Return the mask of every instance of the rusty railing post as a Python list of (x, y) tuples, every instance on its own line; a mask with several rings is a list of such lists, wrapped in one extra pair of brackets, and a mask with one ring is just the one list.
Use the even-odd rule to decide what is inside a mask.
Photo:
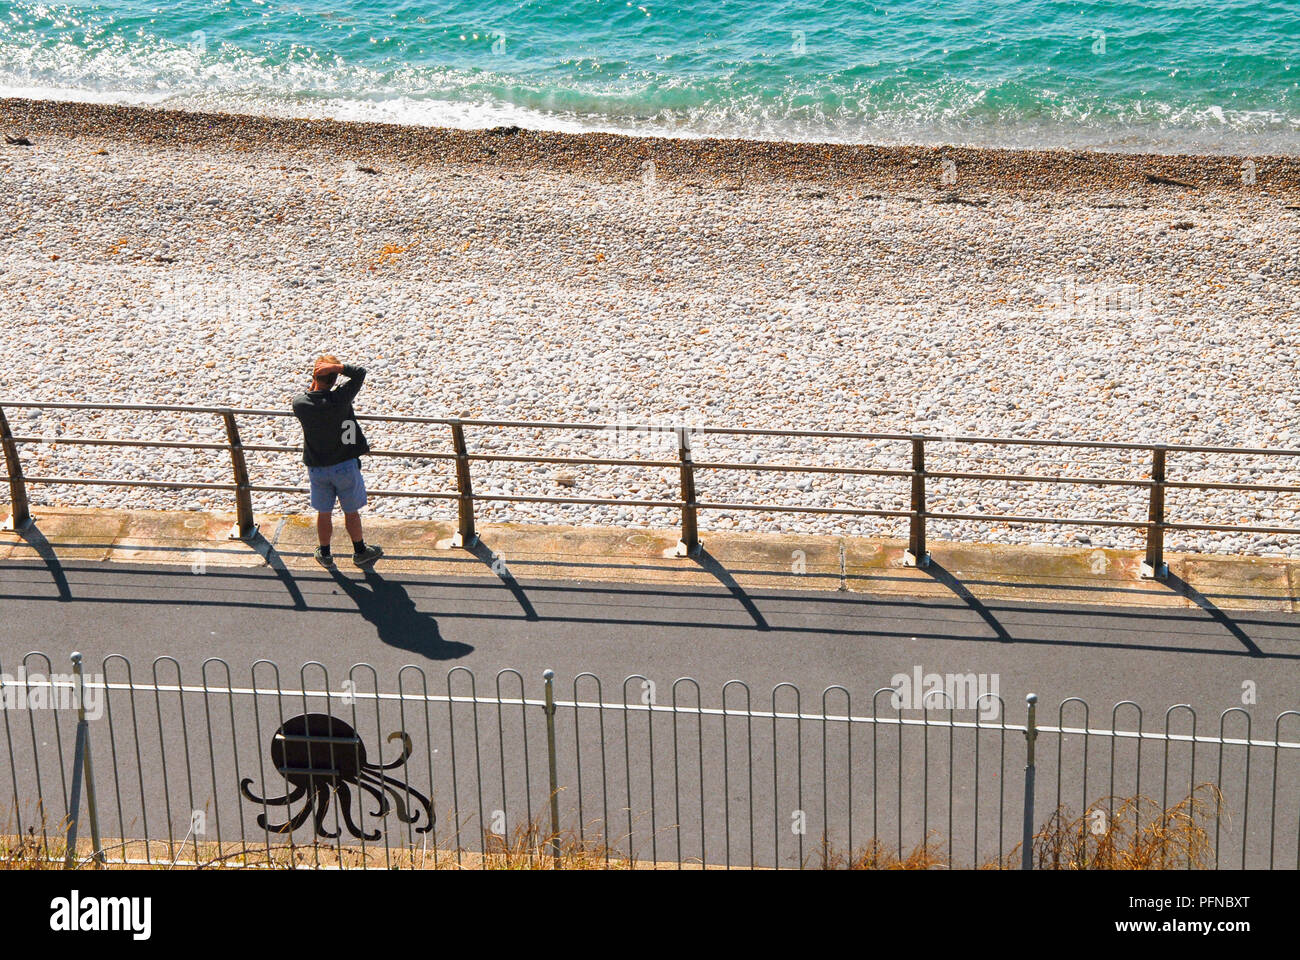
[(19, 531), (29, 526), (33, 521), (30, 511), (25, 482), (18, 450), (4, 412), (0, 408), (0, 447), (2, 445), (11, 494), (11, 515), (3, 525), (2, 529)]
[(1166, 448), (1155, 446), (1152, 450), (1152, 485), (1150, 491), (1148, 518), (1151, 524), (1147, 527), (1147, 545), (1145, 559), (1140, 568), (1141, 577), (1152, 579), (1164, 579), (1168, 574), (1168, 567), (1164, 560), (1165, 487), (1166, 471)]
[(698, 556), (703, 548), (698, 533), (698, 516), (690, 427), (676, 427), (679, 444), (680, 478), (682, 506), (681, 511), (682, 536), (673, 552), (678, 557)]
[(249, 478), (243, 449), (234, 413), (228, 410), (222, 413), (231, 456), (236, 498), (237, 522), (228, 535), (230, 539), (248, 540), (256, 536), (258, 528), (253, 513)]
[(452, 547), (471, 548), (477, 540), (474, 514), (472, 480), (463, 427), (459, 419), (453, 419), (450, 423), (456, 460), (456, 474), (458, 497), (458, 529), (452, 540)]
[(909, 540), (909, 546), (904, 555), (904, 565), (911, 567), (928, 567), (931, 559), (926, 548), (925, 509), (925, 476), (924, 437), (912, 437), (912, 468)]

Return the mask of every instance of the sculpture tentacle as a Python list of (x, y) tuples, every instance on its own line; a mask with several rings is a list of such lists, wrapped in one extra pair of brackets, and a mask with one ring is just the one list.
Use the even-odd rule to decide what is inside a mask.
[(403, 743), (403, 748), (399, 756), (394, 760), (386, 764), (375, 764), (367, 763), (363, 765), (366, 769), (377, 770), (385, 770), (392, 769), (405, 763), (413, 751), (413, 745), (410, 736), (403, 731), (396, 731), (389, 734), (386, 741), (391, 742), (396, 739), (401, 739)]
[[(318, 835), (331, 839), (339, 838), (340, 830), (329, 831), (324, 824), (324, 818), (329, 808), (329, 798), (332, 785), (330, 781), (316, 786), (312, 802), (307, 809), (314, 809), (315, 813), (314, 822), (314, 827)], [(345, 821), (347, 809), (345, 805)], [(341, 788), (343, 784), (336, 784)]]
[(252, 778), (246, 778), (240, 782), (240, 791), (247, 798), (256, 803), (277, 806), (287, 805), (294, 802), (303, 796), (306, 789), (305, 785), (299, 784), (284, 796), (276, 798), (260, 798), (253, 794), (251, 790)]
[(381, 781), (387, 791), (397, 803), (400, 819), (406, 823), (414, 823), (418, 821), (418, 814), (412, 815), (407, 811), (406, 805), (403, 801), (404, 797), (414, 798), (422, 807), (428, 819), (428, 823), (423, 827), (417, 828), (416, 832), (427, 832), (432, 829), (434, 818), (431, 801), (421, 793), (406, 783), (387, 776), (373, 773), (367, 771), (362, 774), (370, 779)]
[(256, 819), (258, 826), (264, 830), (280, 834), (291, 833), (303, 825), (314, 808), (314, 801), (309, 801), (300, 811), (284, 824), (274, 825), (269, 824), (267, 814), (263, 813), (259, 814)]
[(360, 839), (373, 842), (380, 839), (381, 832), (377, 829), (368, 834), (362, 832), (353, 819), (351, 811), (351, 792), (346, 783), (338, 783), (337, 788), (339, 803), (339, 808), (342, 812), (345, 823), (352, 835)]

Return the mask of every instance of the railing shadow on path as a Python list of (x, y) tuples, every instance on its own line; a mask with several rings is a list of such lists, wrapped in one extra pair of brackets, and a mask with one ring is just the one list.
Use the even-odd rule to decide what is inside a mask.
[(525, 591), (508, 567), (503, 558), (480, 539), (476, 537), (464, 548), (471, 554), (490, 569), (510, 591), (522, 609), (526, 620), (535, 622), (540, 618)]
[[(826, 592), (795, 596), (793, 601), (833, 609), (838, 606), (915, 610), (925, 623), (899, 630), (875, 618), (854, 629), (804, 622), (791, 626), (774, 626), (763, 609), (792, 599), (778, 591), (745, 589), (720, 560), (702, 551), (695, 559), (701, 569), (710, 573), (740, 605), (750, 623), (724, 623), (690, 616), (653, 618), (620, 616), (619, 598), (624, 596), (709, 600), (718, 594), (698, 588), (673, 589), (643, 584), (611, 584), (538, 581), (525, 590), (495, 551), (479, 540), (468, 549), (467, 562), (486, 565), (511, 592), (526, 621), (621, 624), (673, 628), (698, 628), (729, 633), (754, 630), (810, 635), (869, 636), (879, 639), (925, 639), (971, 641), (994, 639), (1000, 642), (1123, 649), (1125, 641), (1014, 634), (999, 618), (999, 613), (1020, 612), (1023, 608), (1004, 601), (984, 602), (972, 593), (967, 583), (935, 562), (922, 569), (952, 592), (960, 606), (941, 604), (938, 609), (969, 610), (992, 632), (993, 638), (946, 627), (951, 618), (925, 612), (935, 610), (936, 598)], [(1237, 652), (1171, 643), (1142, 644), (1149, 651), (1248, 656), (1283, 660), (1300, 659), (1300, 653), (1264, 651), (1247, 628), (1275, 628), (1279, 621), (1257, 616), (1232, 616), (1181, 578), (1170, 574), (1167, 588), (1194, 603), (1196, 609), (1179, 611), (1142, 607), (1098, 606), (1085, 612), (1091, 615), (1130, 623), (1180, 621), (1191, 627), (1213, 622), (1240, 645)], [(375, 624), (385, 642), (439, 659), (454, 657), (440, 637), (432, 614), (418, 613), (404, 586), (376, 575), (380, 596), (397, 606), (399, 612), (387, 616), (372, 599), (374, 582), (366, 590), (350, 580), (348, 593), (362, 615)], [(57, 556), (58, 549), (33, 523), (17, 534), (50, 572), (58, 597), (2, 591), (4, 599), (57, 599), (61, 602), (171, 604), (175, 600), (137, 595), (126, 597), (73, 595), (68, 573), (105, 572), (104, 564), (67, 564)], [(247, 541), (287, 590), (294, 612), (319, 609), (307, 602), (295, 576), (275, 547), (259, 534)], [(585, 617), (557, 608), (542, 618), (528, 592), (562, 603), (575, 594), (608, 596), (610, 608), (606, 616)], [(450, 608), (439, 611), (438, 618), (489, 620), (519, 619), (519, 615)], [(193, 605), (284, 609), (283, 604), (266, 604), (230, 596), (224, 599), (193, 599)], [(1037, 602), (1032, 607), (1043, 615), (1078, 616), (1081, 612), (1059, 604)], [(143, 570), (114, 564), (112, 571), (132, 575), (164, 575), (170, 568), (162, 563)], [(499, 590), (499, 585), (467, 580), (456, 587), (474, 593)], [(222, 569), (223, 577), (256, 577), (255, 570)], [(428, 583), (422, 579), (401, 574), (410, 583)], [(431, 622), (435, 631), (432, 645), (427, 638)]]
[(921, 569), (950, 590), (959, 598), (991, 628), (997, 640), (1004, 642), (1013, 642), (1014, 638), (988, 607), (967, 588), (958, 578), (936, 561), (931, 561)]
[(274, 571), (277, 577), (285, 586), (292, 600), (294, 610), (307, 610), (308, 606), (291, 572), (272, 543), (265, 538), (261, 533), (257, 532), (245, 541), (254, 551), (264, 559), (270, 569)]
[(695, 562), (704, 570), (716, 578), (740, 604), (754, 621), (755, 628), (765, 632), (772, 628), (754, 601), (721, 562), (701, 546), (698, 552), (693, 555)]
[(58, 592), (58, 600), (69, 601), (73, 599), (64, 568), (53, 546), (39, 529), (35, 522), (30, 522), (16, 533), (22, 541), (35, 550), (50, 572), (51, 577)]
[(1167, 582), (1170, 589), (1189, 600), (1209, 615), (1212, 620), (1219, 624), (1241, 643), (1251, 657), (1262, 657), (1266, 655), (1236, 621), (1210, 599), (1182, 578), (1171, 572), (1167, 576)]

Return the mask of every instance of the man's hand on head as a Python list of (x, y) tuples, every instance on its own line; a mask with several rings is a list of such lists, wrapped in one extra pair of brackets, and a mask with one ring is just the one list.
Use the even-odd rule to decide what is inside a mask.
[(342, 373), (344, 368), (342, 363), (327, 363), (318, 366), (313, 370), (313, 375), (318, 378)]

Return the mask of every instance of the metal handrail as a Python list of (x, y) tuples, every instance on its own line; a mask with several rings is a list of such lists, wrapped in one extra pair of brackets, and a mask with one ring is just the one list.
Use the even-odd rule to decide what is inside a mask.
[[(1300, 448), (1248, 448), (1187, 444), (1157, 444), (1132, 441), (1104, 441), (1003, 437), (957, 434), (947, 435), (824, 430), (686, 425), (692, 435), (781, 436), (840, 439), (909, 441), (919, 438), (928, 442), (1107, 449), (1149, 451), (1160, 447), (1172, 453), (1209, 453), (1300, 457)], [(464, 426), (592, 431), (650, 432), (674, 434), (684, 426), (658, 423), (543, 421), (507, 420), (387, 414), (356, 414), (358, 421), (447, 425), (458, 423)], [(19, 401), (0, 399), (0, 407), (15, 408), (104, 410), (221, 414), (230, 413), (241, 416), (277, 418), (292, 418), (292, 411), (250, 408), (76, 401)]]
[[(1300, 535), (1300, 527), (1171, 522), (1165, 517), (1165, 491), (1171, 488), (1300, 494), (1300, 484), (1180, 480), (1167, 479), (1166, 466), (1171, 454), (1216, 454), (1234, 456), (1300, 457), (1300, 449), (1241, 448), (1205, 445), (778, 428), (512, 420), (359, 413), (357, 421), (447, 426), (451, 449), (375, 449), (371, 456), (455, 462), (455, 491), (372, 489), (370, 496), (456, 500), (458, 517), (456, 545), (470, 546), (476, 537), (475, 504), (481, 502), (536, 503), (671, 508), (681, 510), (682, 527), (679, 556), (699, 552), (698, 512), (728, 510), (910, 519), (906, 563), (926, 565), (926, 520), (965, 521), (992, 523), (1121, 527), (1145, 530), (1147, 545), (1143, 574), (1164, 576), (1164, 534), (1170, 530)], [(231, 537), (249, 538), (256, 532), (251, 493), (305, 493), (305, 487), (255, 483), (248, 471), (246, 452), (301, 454), (301, 446), (240, 442), (240, 419), (293, 417), (292, 411), (194, 405), (58, 401), (0, 400), (0, 440), (13, 507), (6, 527), (19, 529), (31, 521), (26, 486), (69, 484), (234, 491), (237, 521)], [(1130, 487), (1147, 491), (1147, 516), (1144, 520), (946, 512), (927, 509), (926, 480), (961, 480)], [(25, 475), (19, 454), (20, 445), (56, 444), (226, 451), (231, 459), (232, 483)], [(823, 474), (908, 479), (910, 501), (899, 509), (712, 501), (697, 498), (696, 479), (699, 470)], [(674, 500), (474, 493), (472, 463), (489, 462), (664, 468), (680, 471), (680, 497)], [(1140, 451), (1150, 456), (1148, 477), (1108, 477), (926, 469), (926, 446), (949, 444), (1127, 451)], [(910, 445), (911, 468), (833, 466), (805, 463), (749, 463), (693, 459), (692, 438), (697, 435), (786, 437), (902, 443)], [(14, 434), (4, 413), (5, 408), (166, 413), (212, 416), (221, 419), (227, 441), (179, 440)], [(585, 456), (553, 456), (468, 449), (468, 429), (671, 434), (677, 445), (677, 459)]]

